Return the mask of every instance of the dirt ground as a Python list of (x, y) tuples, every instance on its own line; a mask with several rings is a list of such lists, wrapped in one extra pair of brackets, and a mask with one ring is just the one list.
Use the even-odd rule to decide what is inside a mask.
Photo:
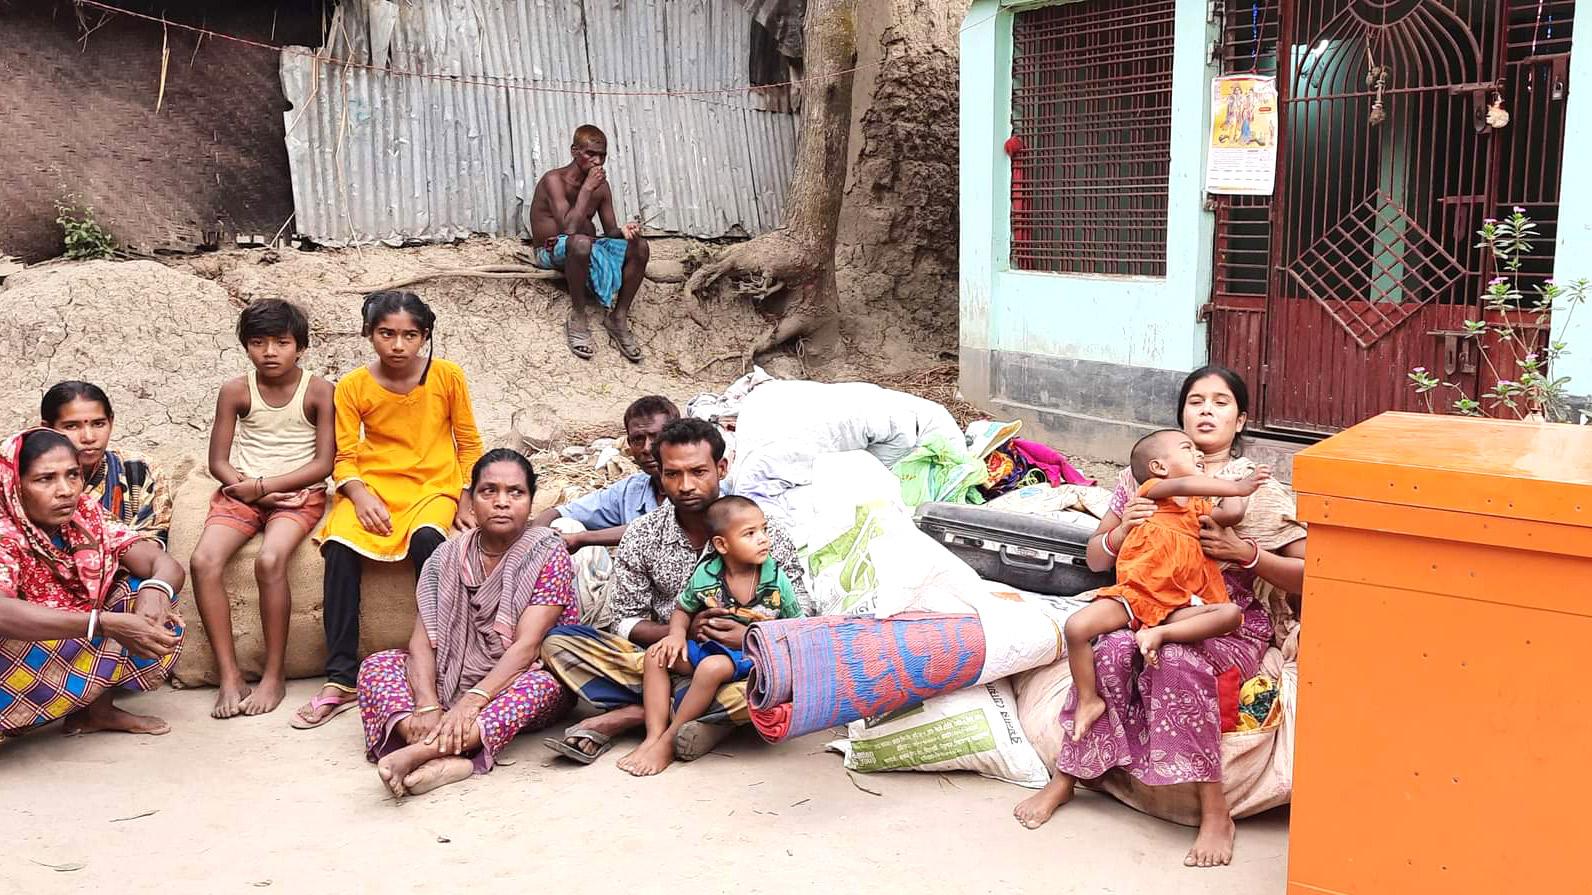
[(214, 691), (166, 691), (127, 699), (130, 708), (164, 715), (175, 729), (161, 739), (105, 734), (65, 740), (52, 728), (0, 745), (0, 787), (7, 809), (7, 846), (0, 853), (0, 891), (25, 895), (111, 890), (128, 893), (502, 891), (508, 883), (547, 892), (603, 890), (758, 893), (899, 891), (929, 893), (1275, 893), (1285, 886), (1287, 820), (1285, 810), (1240, 822), (1235, 864), (1227, 869), (1198, 871), (1179, 866), (1193, 832), (1140, 814), (1088, 791), (1039, 832), (1022, 830), (1009, 814), (1026, 790), (972, 776), (904, 773), (857, 776), (862, 792), (823, 745), (823, 733), (772, 747), (743, 730), (705, 758), (643, 781), (617, 771), (613, 752), (590, 769), (550, 762), (535, 733), (514, 741), (492, 774), (395, 804), (364, 757), (358, 715), (349, 712), (315, 732), (289, 729), (287, 711), (313, 693), (314, 682), (291, 683), (285, 708), (269, 716), (218, 722), (207, 717)]

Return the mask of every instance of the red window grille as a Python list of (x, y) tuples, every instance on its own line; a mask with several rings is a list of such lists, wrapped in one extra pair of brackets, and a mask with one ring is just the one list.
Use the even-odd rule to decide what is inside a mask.
[[(1219, 296), (1266, 296), (1271, 270), (1272, 196), (1220, 195), (1211, 197), (1215, 203), (1216, 237), (1215, 293)], [(1280, 0), (1225, 0), (1219, 8), (1222, 14), (1221, 74), (1253, 73), (1275, 76), (1277, 72), (1277, 44), (1280, 26)]]
[(1164, 276), (1166, 271), (1171, 105), (1175, 0), (1080, 0), (1017, 13), (1014, 23), (1012, 110), (1013, 137), (1007, 148), (1012, 157), (1012, 266), (1019, 269), (1069, 273)]

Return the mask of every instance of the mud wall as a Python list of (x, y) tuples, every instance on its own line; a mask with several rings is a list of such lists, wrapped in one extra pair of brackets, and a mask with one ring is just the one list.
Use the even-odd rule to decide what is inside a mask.
[(861, 0), (857, 12), (858, 71), (855, 82), (854, 120), (849, 143), (853, 156), (841, 216), (836, 262), (846, 336), (857, 349), (888, 360), (890, 346), (902, 344), (901, 332), (909, 332), (919, 351), (955, 351), (957, 347), (958, 69), (958, 29), (968, 6), (965, 0)]
[[(55, 202), (71, 195), (94, 208), (97, 219), (120, 243), (139, 251), (194, 248), (216, 232), (229, 241), (237, 232), (274, 234), (294, 211), (284, 139), (278, 53), (162, 27), (156, 23), (103, 13), (62, 0), (0, 0), (0, 103), (5, 125), (5, 149), (0, 154), (0, 252), (34, 262), (62, 252)], [(231, 3), (208, 0), (123, 0), (122, 7), (261, 41), (313, 45), (319, 40), (323, 11), (333, 0)], [(164, 94), (157, 111), (164, 38), (169, 53)]]

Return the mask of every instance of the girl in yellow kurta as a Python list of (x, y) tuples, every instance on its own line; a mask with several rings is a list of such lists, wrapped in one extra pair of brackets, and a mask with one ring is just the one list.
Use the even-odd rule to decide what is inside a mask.
[(335, 389), (337, 452), (333, 474), (335, 498), (317, 538), (325, 563), (323, 614), (328, 649), (327, 684), (316, 698), (300, 709), (292, 724), (302, 729), (316, 727), (355, 705), (354, 686), (358, 666), (360, 582), (364, 559), (391, 563), (409, 557), (417, 574), (449, 531), (475, 527), (468, 504), (459, 501), (482, 449), (463, 372), (454, 362), (432, 359), (429, 345), (436, 315), (417, 295), (407, 292), (382, 292), (368, 296), (363, 307), (363, 334), (370, 339), (378, 359), (342, 377)]

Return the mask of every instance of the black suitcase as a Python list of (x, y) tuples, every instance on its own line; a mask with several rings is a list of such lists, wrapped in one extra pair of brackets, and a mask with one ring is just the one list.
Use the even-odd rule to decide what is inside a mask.
[(1115, 582), (1113, 572), (1091, 572), (1085, 561), (1086, 543), (1095, 530), (1095, 525), (1082, 526), (1047, 517), (994, 510), (980, 506), (946, 503), (926, 503), (917, 508), (914, 520), (919, 529), (941, 543), (984, 578), (1041, 594), (1071, 596)]

